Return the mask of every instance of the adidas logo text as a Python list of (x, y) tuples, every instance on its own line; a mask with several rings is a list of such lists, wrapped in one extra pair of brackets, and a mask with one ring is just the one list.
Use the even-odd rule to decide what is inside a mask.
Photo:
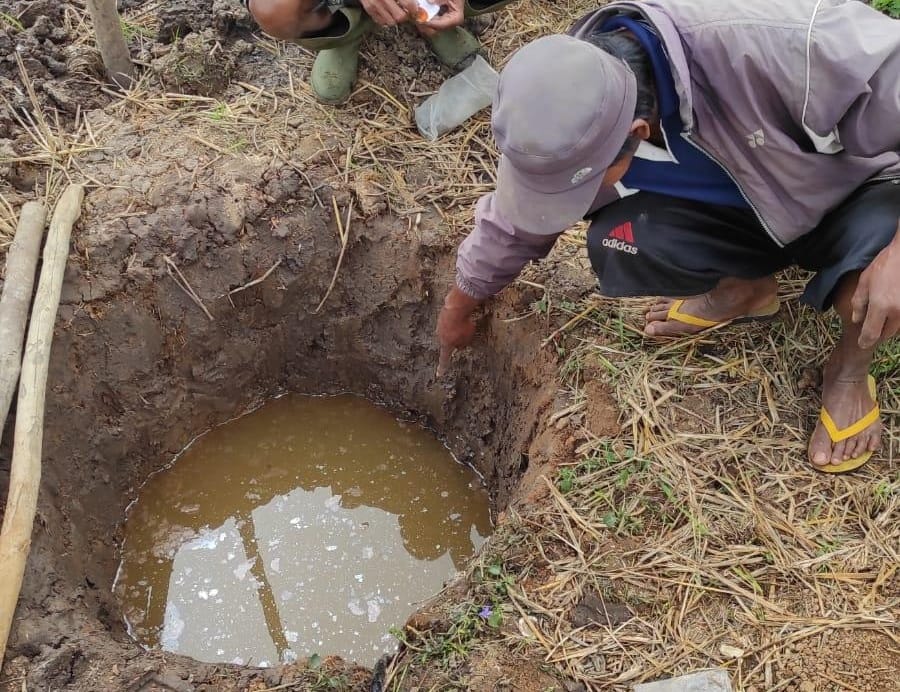
[(602, 242), (602, 246), (612, 249), (628, 253), (634, 255), (638, 254), (638, 249), (634, 244), (634, 236), (631, 222), (629, 221), (614, 228)]
[(612, 249), (625, 252), (634, 255), (638, 254), (638, 249), (632, 245), (620, 240), (614, 240), (607, 238), (602, 241), (602, 246)]

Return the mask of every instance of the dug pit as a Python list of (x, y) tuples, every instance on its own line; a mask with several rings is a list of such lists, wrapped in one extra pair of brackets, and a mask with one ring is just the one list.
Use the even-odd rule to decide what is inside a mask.
[(197, 439), (168, 468), (148, 480), (128, 513), (122, 561), (115, 585), (131, 634), (143, 644), (205, 661), (270, 666), (278, 662), (288, 663), (325, 651), (370, 665), (397, 648), (389, 629), (401, 628), (418, 603), (436, 594), (481, 546), (491, 530), (487, 496), (477, 475), (459, 463), (429, 430), (394, 418), (389, 412), (359, 398), (347, 395), (332, 397), (282, 397), (241, 418), (218, 427)]
[[(456, 457), (482, 474), (495, 512), (504, 508), (516, 494), (522, 472), (539, 469), (542, 451), (532, 447), (556, 395), (554, 360), (540, 344), (540, 325), (517, 319), (539, 295), (529, 286), (511, 290), (481, 323), (476, 347), (457, 357), (450, 375), (437, 379), (434, 325), (442, 297), (453, 279), (454, 243), (441, 232), (438, 217), (422, 213), (418, 225), (389, 215), (357, 218), (334, 289), (321, 309), (340, 251), (331, 208), (318, 204), (298, 174), (260, 158), (214, 169), (196, 169), (190, 184), (178, 171), (194, 154), (162, 141), (146, 146), (148, 159), (168, 161), (166, 170), (102, 160), (91, 169), (96, 179), (116, 182), (88, 194), (66, 280), (52, 354), (44, 440), (44, 466), (37, 524), (5, 670), (34, 689), (139, 689), (149, 677), (171, 674), (194, 682), (217, 679), (210, 689), (229, 689), (219, 678), (234, 680), (247, 673), (236, 668), (204, 666), (186, 657), (145, 650), (127, 634), (123, 611), (112, 590), (124, 537), (122, 519), (144, 480), (165, 467), (195, 436), (285, 393), (318, 394), (357, 393), (388, 408), (392, 414), (436, 430)], [(126, 152), (141, 136), (126, 128), (109, 146)], [(346, 192), (324, 188), (318, 194), (345, 209), (352, 200)], [(0, 473), (0, 492), (5, 493), (8, 477)], [(8, 468), (8, 439), (0, 467)], [(144, 198), (124, 193), (146, 189)], [(372, 663), (368, 652), (357, 660)]]

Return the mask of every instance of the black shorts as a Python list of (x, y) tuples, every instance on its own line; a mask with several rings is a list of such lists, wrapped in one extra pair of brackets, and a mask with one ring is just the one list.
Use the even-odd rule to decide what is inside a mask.
[(806, 287), (802, 300), (823, 311), (831, 306), (833, 293), (843, 274), (864, 269), (897, 234), (900, 217), (900, 180), (871, 182), (854, 192), (846, 201), (825, 216), (817, 228), (785, 247), (779, 247), (762, 227), (752, 210), (697, 202), (649, 192), (638, 192), (605, 207), (592, 216), (587, 242), (591, 264), (598, 277), (601, 293), (610, 297), (649, 296), (685, 297), (702, 294), (714, 288), (720, 279), (727, 277), (751, 279), (766, 276), (793, 265), (816, 272)]

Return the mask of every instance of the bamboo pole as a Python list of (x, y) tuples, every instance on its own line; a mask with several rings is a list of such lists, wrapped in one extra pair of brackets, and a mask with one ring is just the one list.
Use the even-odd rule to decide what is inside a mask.
[(60, 198), (52, 217), (43, 255), (43, 262), (29, 327), (20, 380), (9, 491), (0, 537), (0, 668), (11, 628), (29, 551), (40, 482), (45, 398), (51, 345), (69, 248), (72, 227), (80, 214), (84, 193), (82, 185), (68, 185)]
[(5, 278), (0, 305), (0, 432), (2, 432), (19, 376), (25, 330), (31, 302), (34, 279), (46, 217), (46, 209), (42, 203), (32, 201), (25, 203), (21, 211), (14, 239), (7, 253)]
[(120, 19), (115, 0), (87, 0), (87, 6), (93, 22), (96, 40), (109, 80), (125, 90), (131, 87), (134, 75), (134, 68), (123, 33)]

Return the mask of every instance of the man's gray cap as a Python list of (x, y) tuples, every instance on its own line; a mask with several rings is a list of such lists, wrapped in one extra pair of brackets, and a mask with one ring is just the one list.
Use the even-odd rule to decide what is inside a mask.
[(550, 35), (531, 42), (516, 52), (502, 72), (493, 105), (492, 127), (501, 155), (495, 200), (502, 217), (524, 231), (541, 235), (559, 233), (578, 221), (587, 213), (597, 194), (602, 177), (623, 146), (634, 118), (636, 99), (636, 79), (624, 62), (586, 41), (566, 35)]

